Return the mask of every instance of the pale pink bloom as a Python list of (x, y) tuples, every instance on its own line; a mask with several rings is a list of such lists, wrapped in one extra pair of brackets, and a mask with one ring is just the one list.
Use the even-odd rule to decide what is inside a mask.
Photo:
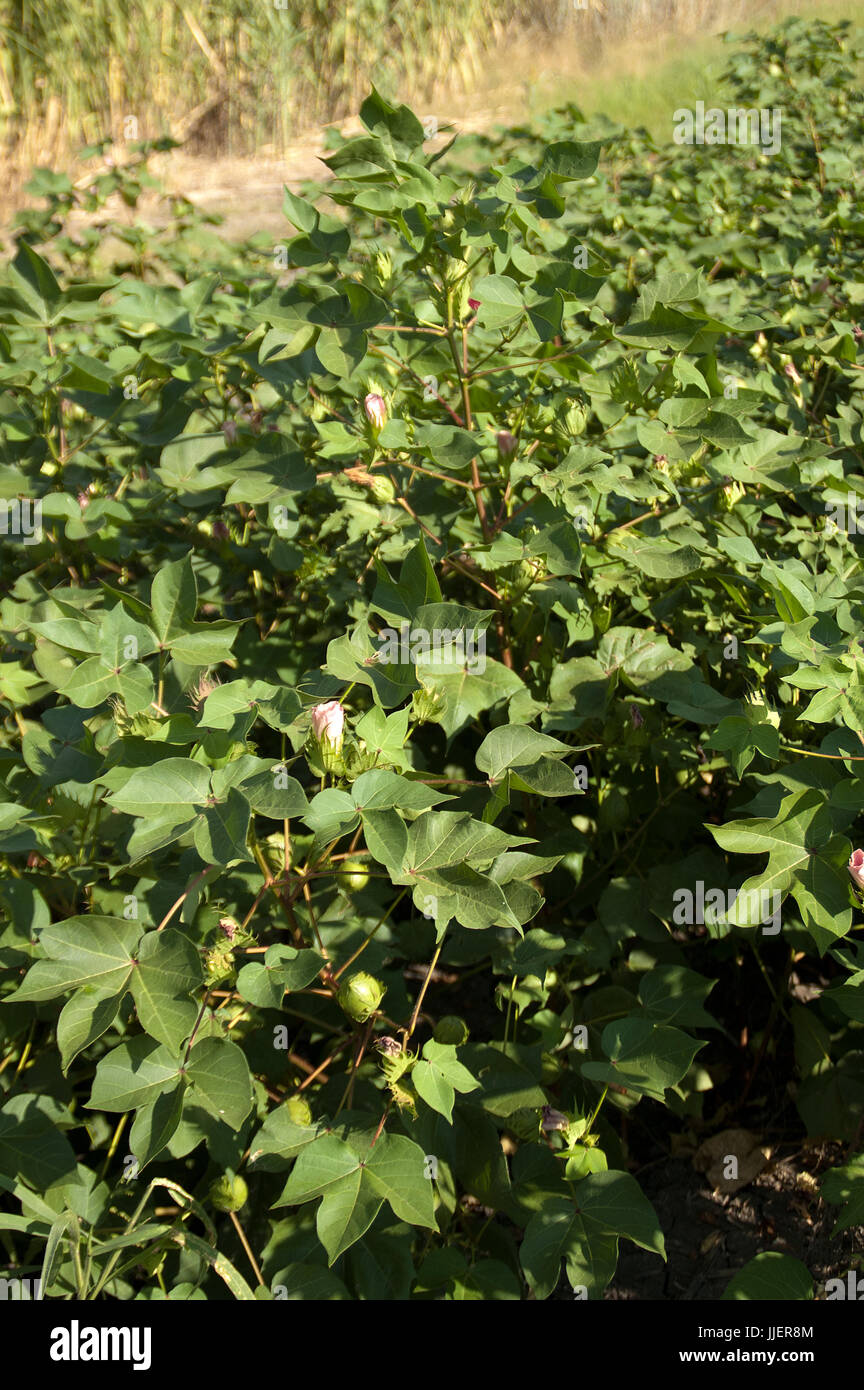
[(793, 363), (789, 362), (784, 368), (785, 373), (796, 385), (801, 383), (801, 377)]
[(517, 447), (517, 441), (514, 435), (510, 431), (502, 430), (497, 433), (496, 438), (498, 451), (502, 459), (509, 459), (514, 455)]
[(381, 395), (374, 393), (366, 394), (364, 402), (364, 408), (367, 419), (377, 431), (382, 429), (387, 420), (387, 409), (385, 401)]
[(864, 888), (864, 850), (859, 849), (855, 849), (852, 854), (848, 862), (848, 870), (853, 880), (859, 887)]
[(315, 706), (311, 712), (311, 726), (314, 738), (321, 744), (329, 744), (337, 750), (342, 746), (345, 714), (343, 708), (338, 700), (331, 700)]

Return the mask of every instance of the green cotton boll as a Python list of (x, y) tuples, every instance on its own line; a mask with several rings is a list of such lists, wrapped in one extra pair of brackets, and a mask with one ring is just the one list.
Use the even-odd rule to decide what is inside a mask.
[(338, 991), (337, 1000), (340, 1006), (350, 1019), (358, 1023), (366, 1022), (377, 1009), (386, 992), (386, 988), (377, 978), (366, 972), (357, 972), (342, 983)]
[(349, 893), (356, 893), (365, 888), (369, 881), (369, 867), (364, 861), (360, 860), (345, 861), (337, 872), (337, 882), (342, 889)]
[(284, 1103), (284, 1109), (293, 1123), (302, 1127), (309, 1127), (312, 1123), (312, 1112), (307, 1100), (302, 1095), (294, 1095), (287, 1098)]
[(208, 1198), (211, 1204), (219, 1211), (227, 1213), (235, 1213), (241, 1210), (248, 1200), (248, 1185), (242, 1177), (226, 1174), (212, 1182), (208, 1192)]
[(372, 495), (376, 501), (386, 504), (391, 504), (395, 501), (396, 493), (396, 488), (390, 479), (379, 474), (373, 474), (369, 485)]

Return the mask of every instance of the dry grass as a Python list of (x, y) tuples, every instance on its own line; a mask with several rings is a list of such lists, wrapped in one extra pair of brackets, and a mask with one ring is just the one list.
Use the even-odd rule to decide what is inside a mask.
[[(68, 0), (63, 5), (33, 4), (31, 0), (0, 0), (0, 143), (9, 165), (62, 164), (82, 146), (108, 139), (118, 144), (170, 134), (187, 142), (191, 151), (238, 155), (263, 149), (281, 155), (304, 129), (354, 114), (372, 80), (384, 94), (420, 106), (481, 85), (496, 68), (525, 74), (505, 57), (515, 49), (548, 56), (557, 72), (596, 67), (604, 53), (615, 53), (616, 70), (627, 53), (645, 57), (661, 36), (707, 38), (720, 29), (758, 22), (802, 6), (780, 0), (458, 0), (245, 0)], [(823, 1), (810, 10), (861, 11), (862, 0)]]
[(84, 143), (111, 138), (115, 158), (124, 158), (124, 123), (133, 116), (138, 126), (127, 138), (153, 138), (169, 132), (186, 141), (184, 151), (157, 161), (161, 174), (205, 206), (229, 215), (235, 235), (280, 221), (281, 186), (320, 174), (321, 124), (334, 121), (356, 129), (356, 110), (371, 80), (386, 94), (466, 131), (525, 120), (557, 103), (575, 102), (589, 114), (603, 110), (626, 124), (666, 130), (670, 89), (681, 104), (709, 95), (712, 75), (728, 62), (729, 51), (717, 37), (722, 30), (762, 28), (789, 13), (864, 21), (864, 0), (584, 0), (476, 0), (297, 0), (257, 0), (241, 9), (237, 0), (141, 0), (71, 0), (64, 6), (33, 6), (24, 0), (0, 0), (0, 139), (6, 175), (0, 194), (0, 223), (24, 200), (20, 189), (35, 164), (75, 170), (75, 155)]

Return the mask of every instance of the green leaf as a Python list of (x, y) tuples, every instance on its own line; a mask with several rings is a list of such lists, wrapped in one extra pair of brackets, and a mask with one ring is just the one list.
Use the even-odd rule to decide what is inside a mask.
[(831, 1234), (833, 1239), (840, 1231), (864, 1225), (864, 1155), (858, 1154), (848, 1163), (831, 1169), (825, 1174), (821, 1184), (821, 1197), (833, 1205), (843, 1205), (843, 1210), (838, 1217)]
[(17, 1179), (40, 1191), (64, 1180), (71, 1180), (76, 1172), (76, 1158), (69, 1141), (58, 1128), (53, 1104), (47, 1097), (23, 1093), (6, 1099), (0, 1111), (0, 1173)]
[(241, 996), (257, 1006), (264, 1008), (278, 1008), (286, 992), (303, 989), (318, 976), (324, 963), (318, 952), (310, 949), (299, 950), (285, 945), (276, 944), (268, 948), (263, 965), (259, 962), (252, 962), (243, 966), (237, 976), (237, 989)]
[(194, 1044), (184, 1073), (193, 1084), (195, 1097), (209, 1113), (235, 1130), (239, 1129), (252, 1107), (252, 1080), (245, 1054), (239, 1046), (223, 1038), (206, 1038)]
[(813, 1296), (813, 1280), (805, 1265), (801, 1261), (777, 1251), (764, 1251), (748, 1262), (730, 1281), (722, 1296), (722, 1301), (810, 1301)]
[(151, 808), (156, 805), (162, 814), (172, 810), (204, 804), (210, 792), (210, 773), (205, 766), (188, 758), (168, 757), (152, 766), (135, 769), (119, 790), (110, 793), (106, 799), (110, 804), (131, 815), (148, 815)]
[(130, 986), (140, 1023), (147, 1033), (176, 1051), (192, 1031), (199, 1010), (188, 996), (204, 983), (200, 956), (192, 943), (178, 931), (168, 928), (161, 932), (147, 932), (140, 944)]
[(103, 994), (97, 989), (86, 987), (78, 990), (66, 1004), (61, 1012), (57, 1026), (57, 1045), (60, 1052), (63, 1072), (67, 1073), (72, 1062), (76, 1056), (104, 1033), (113, 1023), (118, 1013), (123, 993)]
[(205, 863), (226, 865), (254, 859), (246, 845), (251, 813), (249, 802), (237, 789), (232, 787), (224, 800), (214, 805), (208, 805), (200, 812), (194, 831), (195, 848)]
[(477, 1089), (480, 1084), (458, 1060), (456, 1047), (437, 1043), (430, 1039), (424, 1046), (422, 1058), (414, 1066), (411, 1072), (411, 1078), (417, 1092), (426, 1103), (452, 1123), (452, 1112), (456, 1092), (465, 1093)]
[(410, 1140), (383, 1130), (373, 1147), (374, 1132), (347, 1132), (342, 1139), (332, 1132), (301, 1151), (277, 1206), (298, 1204), (323, 1197), (317, 1216), (317, 1230), (331, 1265), (367, 1231), (386, 1200), (397, 1217), (414, 1225), (435, 1229), (432, 1183), (424, 1174), (425, 1157), (422, 1149)]
[(732, 821), (723, 826), (707, 826), (722, 849), (739, 854), (769, 854), (766, 869), (743, 883), (727, 919), (735, 925), (752, 927), (763, 920), (762, 904), (790, 892), (798, 905), (805, 925), (821, 951), (850, 930), (852, 923), (846, 866), (851, 848), (847, 839), (837, 834), (822, 793), (814, 787), (785, 796), (776, 816)]
[(507, 724), (495, 729), (484, 739), (475, 755), (477, 768), (487, 773), (491, 784), (501, 781), (508, 769), (513, 775), (512, 787), (542, 795), (572, 795), (574, 790), (573, 774), (559, 761), (572, 752), (581, 751), (526, 726), (517, 724)]
[(176, 1085), (158, 1095), (154, 1100), (141, 1106), (137, 1111), (130, 1135), (131, 1151), (137, 1161), (139, 1172), (164, 1150), (176, 1131), (181, 1119), (185, 1089), (184, 1083), (180, 1080)]
[(600, 151), (602, 147), (602, 142), (579, 142), (567, 140), (548, 145), (543, 153), (541, 161), (541, 173), (550, 172), (565, 180), (589, 178), (596, 170)]
[(635, 1095), (646, 1095), (663, 1102), (666, 1089), (677, 1085), (686, 1074), (696, 1054), (706, 1044), (695, 1041), (679, 1029), (656, 1025), (649, 1020), (631, 1017), (611, 1022), (604, 1028), (601, 1040), (602, 1049), (610, 1059), (609, 1063), (584, 1062), (580, 1070), (586, 1078), (607, 1085), (618, 1086)]
[(495, 329), (509, 323), (523, 313), (525, 306), (523, 294), (518, 285), (510, 277), (498, 275), (480, 276), (473, 284), (473, 297), (480, 302), (478, 317), (481, 324), (486, 328)]
[(567, 1260), (571, 1282), (584, 1284), (589, 1297), (598, 1298), (614, 1273), (617, 1250), (617, 1238), (623, 1236), (645, 1249), (660, 1254), (665, 1260), (665, 1245), (655, 1211), (631, 1175), (612, 1169), (588, 1175), (576, 1184), (572, 1202), (563, 1198), (552, 1198), (530, 1219), (520, 1251), (520, 1261), (536, 1298), (547, 1298), (557, 1285), (562, 1259)]
[(48, 999), (83, 985), (103, 996), (123, 993), (134, 968), (133, 956), (143, 928), (135, 922), (113, 917), (94, 914), (75, 917), (44, 927), (38, 939), (48, 959), (34, 963), (21, 987), (10, 997), (18, 1002)]
[(473, 1075), (479, 1082), (480, 1089), (477, 1101), (488, 1114), (506, 1119), (518, 1110), (539, 1109), (546, 1103), (546, 1096), (539, 1083), (539, 1074), (525, 1065), (521, 1050), (515, 1049), (520, 1055), (512, 1056), (501, 1050), (503, 1045), (485, 1044), (469, 1044), (461, 1049), (461, 1054)]
[(153, 1102), (161, 1093), (176, 1082), (181, 1066), (172, 1050), (145, 1034), (117, 1047), (103, 1057), (97, 1065), (90, 1098), (85, 1108), (125, 1112)]

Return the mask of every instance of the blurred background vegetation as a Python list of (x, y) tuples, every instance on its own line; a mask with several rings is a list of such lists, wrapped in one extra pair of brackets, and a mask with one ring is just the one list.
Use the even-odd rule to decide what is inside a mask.
[(29, 0), (0, 0), (0, 142), (9, 167), (61, 163), (80, 147), (104, 139), (149, 139), (168, 134), (186, 142), (192, 153), (236, 156), (264, 149), (278, 155), (305, 129), (354, 115), (372, 80), (384, 94), (422, 107), (469, 91), (487, 93), (496, 108), (508, 93), (512, 115), (527, 114), (533, 103), (573, 98), (577, 79), (579, 102), (587, 111), (600, 106), (626, 122), (649, 124), (670, 81), (685, 92), (699, 77), (723, 29), (761, 26), (790, 13), (813, 13), (825, 18), (860, 17), (864, 0), (784, 0), (472, 0), (171, 0), (69, 0), (59, 5)]

